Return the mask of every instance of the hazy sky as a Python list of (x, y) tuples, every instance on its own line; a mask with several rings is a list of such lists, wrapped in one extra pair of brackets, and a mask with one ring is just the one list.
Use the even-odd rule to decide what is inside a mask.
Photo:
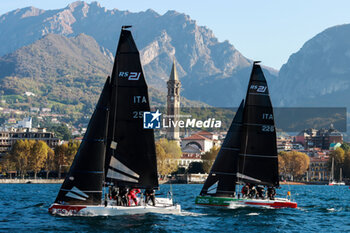
[[(122, 0), (100, 0), (99, 3), (108, 9), (116, 8), (120, 10), (128, 10), (132, 12), (144, 11), (150, 8), (163, 15), (168, 10), (173, 10), (190, 15), (192, 19), (196, 20), (198, 25), (207, 27), (213, 30), (214, 34), (221, 41), (227, 40), (237, 48), (243, 55), (251, 59), (257, 60), (261, 60), (263, 64), (278, 69), (286, 62), (291, 54), (297, 52), (305, 42), (320, 32), (329, 27), (336, 25), (350, 23), (350, 0), (267, 0), (263, 1), (259, 0), (251, 0), (247, 1), (237, 0)], [(0, 0), (0, 14), (19, 8), (29, 6), (33, 6), (43, 9), (56, 9), (65, 7), (74, 0)], [(88, 0), (86, 2), (93, 2)]]

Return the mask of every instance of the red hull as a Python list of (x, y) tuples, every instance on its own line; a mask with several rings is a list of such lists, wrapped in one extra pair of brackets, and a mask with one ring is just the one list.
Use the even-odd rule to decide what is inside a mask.
[(263, 206), (267, 206), (275, 208), (297, 208), (297, 203), (293, 202), (282, 202), (266, 203), (248, 202), (250, 201), (246, 202), (244, 202), (245, 204), (250, 205)]

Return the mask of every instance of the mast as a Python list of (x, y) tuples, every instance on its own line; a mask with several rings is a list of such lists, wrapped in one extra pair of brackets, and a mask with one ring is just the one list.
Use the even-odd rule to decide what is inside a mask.
[(111, 114), (109, 123), (106, 158), (105, 165), (105, 181), (120, 187), (158, 188), (157, 170), (154, 137), (154, 133), (152, 129), (143, 129), (143, 112), (150, 111), (148, 88), (144, 78), (139, 53), (130, 30), (126, 30), (132, 26), (123, 26), (121, 31), (112, 73), (112, 81)]
[(108, 77), (105, 84), (93, 114), (91, 118), (86, 132), (71, 166), (68, 174), (63, 183), (56, 199), (55, 203), (73, 204), (77, 205), (81, 204), (88, 205), (97, 205), (101, 204), (102, 190), (102, 186), (104, 174), (104, 166), (107, 132), (107, 128), (109, 112), (110, 86), (110, 78)]
[(272, 104), (269, 96), (269, 92), (266, 80), (262, 70), (258, 62), (254, 62), (251, 74), (246, 97), (243, 114), (243, 128), (241, 144), (241, 150), (239, 156), (239, 166), (237, 175), (239, 179), (247, 183), (261, 184), (278, 187), (279, 185), (278, 162), (276, 139), (276, 136)]
[(334, 179), (334, 157), (332, 157), (332, 163), (331, 170), (331, 174), (330, 181), (333, 181)]
[(235, 196), (235, 188), (237, 179), (236, 175), (238, 168), (238, 156), (240, 149), (240, 140), (242, 128), (242, 120), (244, 100), (242, 101), (231, 124), (231, 125), (220, 150), (213, 165), (206, 181), (201, 191), (200, 195), (212, 194), (214, 196)]

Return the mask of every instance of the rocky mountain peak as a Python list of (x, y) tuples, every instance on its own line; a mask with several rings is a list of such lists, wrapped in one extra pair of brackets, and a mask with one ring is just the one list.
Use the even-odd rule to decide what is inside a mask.
[[(280, 99), (284, 105), (297, 105), (301, 106), (305, 105), (326, 106), (348, 106), (347, 99), (350, 87), (350, 41), (346, 38), (350, 38), (350, 23), (329, 28), (318, 34), (305, 43), (299, 51), (291, 55), (287, 63), (283, 65), (279, 73), (279, 85), (286, 97)], [(343, 94), (343, 98), (339, 97)]]

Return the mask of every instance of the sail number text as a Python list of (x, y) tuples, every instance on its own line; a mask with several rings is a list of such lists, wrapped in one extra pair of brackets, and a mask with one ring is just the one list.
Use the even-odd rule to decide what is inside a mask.
[(142, 103), (147, 103), (147, 99), (146, 96), (133, 96), (133, 103), (137, 103), (135, 104)]
[(134, 119), (143, 118), (143, 116), (144, 112), (142, 111), (133, 111), (133, 117)]
[(139, 80), (140, 76), (141, 76), (141, 72), (119, 72), (119, 77), (128, 78), (128, 80), (130, 80), (134, 81)]
[(273, 114), (267, 113), (263, 113), (262, 115), (262, 119), (267, 120), (273, 120)]
[(274, 126), (272, 125), (262, 125), (262, 131), (265, 132), (274, 132)]

